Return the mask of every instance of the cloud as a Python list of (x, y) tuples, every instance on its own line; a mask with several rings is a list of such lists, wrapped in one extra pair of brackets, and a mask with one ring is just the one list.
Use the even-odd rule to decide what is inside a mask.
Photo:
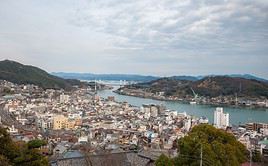
[[(52, 1), (24, 0), (18, 1), (17, 0), (1, 1), (0, 10), (0, 57), (7, 58), (6, 55), (12, 58), (39, 65), (53, 71), (60, 70), (98, 72), (114, 72), (145, 73), (150, 72), (154, 74), (206, 74), (231, 72), (254, 73), (268, 77), (267, 69), (268, 35), (268, 2), (264, 0), (247, 1), (241, 0), (203, 0), (199, 1), (189, 0), (165, 0), (161, 1), (149, 0), (66, 0)], [(253, 63), (248, 63), (247, 59), (251, 59)], [(75, 61), (76, 64), (68, 64)], [(48, 61), (53, 58), (53, 62)]]
[[(240, 29), (247, 25), (250, 33), (254, 32), (257, 37), (259, 33), (254, 31), (256, 27), (265, 32), (267, 27), (267, 13), (268, 5), (263, 1), (254, 1), (250, 2), (240, 1), (216, 1), (199, 1), (199, 4), (195, 1), (162, 1), (157, 3), (153, 0), (145, 1), (113, 1), (102, 0), (98, 1), (88, 1), (88, 4), (77, 10), (73, 18), (74, 25), (88, 27), (92, 28), (96, 31), (109, 34), (115, 38), (119, 37), (124, 39), (122, 43), (118, 42), (117, 46), (128, 47), (132, 47), (136, 45), (142, 49), (155, 48), (163, 47), (168, 49), (170, 45), (176, 41), (178, 50), (183, 43), (188, 39), (187, 43), (197, 45), (199, 41), (190, 40), (193, 38), (204, 38), (208, 40), (218, 39), (218, 46), (224, 44), (233, 49), (233, 44), (230, 43), (230, 36), (240, 36), (234, 40), (240, 43), (236, 43), (236, 47), (240, 44), (241, 47), (244, 42), (250, 42), (250, 39), (241, 34), (245, 33)], [(255, 27), (251, 27), (253, 23)], [(264, 33), (260, 32), (261, 36)]]

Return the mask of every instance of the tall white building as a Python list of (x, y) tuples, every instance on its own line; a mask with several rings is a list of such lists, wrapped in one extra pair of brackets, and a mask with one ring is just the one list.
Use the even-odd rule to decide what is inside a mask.
[(215, 127), (220, 128), (227, 128), (225, 127), (229, 126), (229, 113), (225, 113), (223, 112), (223, 108), (219, 107), (218, 106), (214, 112), (214, 123)]
[(159, 113), (158, 107), (155, 105), (151, 105), (150, 110), (151, 112), (151, 116), (156, 117), (158, 116), (158, 111)]
[(191, 122), (191, 118), (188, 118), (184, 120), (184, 125), (187, 132), (190, 131), (192, 123)]

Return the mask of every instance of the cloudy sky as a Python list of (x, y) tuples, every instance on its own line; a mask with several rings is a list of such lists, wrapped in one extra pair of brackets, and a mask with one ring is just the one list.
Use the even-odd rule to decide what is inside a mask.
[(199, 75), (212, 74), (249, 73), (268, 78), (268, 0), (262, 0), (199, 0), (75, 0), (0, 0), (0, 59), (9, 59), (40, 67), (50, 72), (55, 71), (103, 73), (125, 73), (168, 76), (169, 75)]

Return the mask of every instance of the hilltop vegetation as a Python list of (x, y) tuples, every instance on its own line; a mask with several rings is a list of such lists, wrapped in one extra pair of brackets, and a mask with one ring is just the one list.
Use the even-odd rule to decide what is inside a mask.
[(164, 96), (177, 96), (183, 98), (187, 96), (193, 96), (192, 88), (199, 96), (212, 97), (235, 95), (246, 97), (254, 97), (263, 98), (261, 97), (268, 98), (268, 83), (251, 79), (223, 76), (214, 76), (212, 77), (206, 77), (200, 80), (193, 81), (189, 80), (178, 80), (174, 78), (163, 78), (145, 83), (141, 83), (129, 86), (124, 87), (125, 88), (140, 89), (147, 92), (155, 93), (160, 92), (164, 92)]
[(81, 85), (81, 82), (77, 80), (69, 80), (60, 78), (49, 74), (45, 71), (39, 68), (32, 66), (20, 64), (20, 63), (8, 60), (3, 60), (5, 61), (0, 61), (0, 79), (6, 80), (14, 83), (21, 84), (34, 84), (46, 89), (52, 88), (53, 89), (64, 89), (68, 90), (72, 89), (73, 84), (74, 85)]
[(190, 84), (190, 85), (196, 92), (197, 93), (202, 95), (205, 96), (215, 97), (221, 95), (225, 96), (237, 94), (240, 96), (261, 97), (268, 97), (268, 83), (259, 81), (252, 79), (239, 78), (235, 78), (223, 76), (217, 76), (215, 77), (208, 77)]
[(126, 87), (129, 88), (133, 88), (142, 89), (147, 92), (155, 93), (160, 92), (164, 92), (165, 96), (169, 96), (176, 95), (183, 96), (187, 95), (187, 89), (192, 82), (193, 81), (183, 80), (179, 80), (172, 78), (164, 78), (160, 79), (145, 83), (141, 83), (129, 86)]

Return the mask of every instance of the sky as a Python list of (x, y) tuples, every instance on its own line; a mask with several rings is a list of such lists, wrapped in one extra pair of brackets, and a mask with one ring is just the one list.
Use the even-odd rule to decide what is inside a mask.
[(0, 0), (0, 60), (8, 59), (40, 67), (50, 72), (75, 72), (136, 74), (165, 76), (178, 75), (236, 74), (253, 74), (261, 77), (268, 78), (268, 0), (262, 0), (152, 0)]

